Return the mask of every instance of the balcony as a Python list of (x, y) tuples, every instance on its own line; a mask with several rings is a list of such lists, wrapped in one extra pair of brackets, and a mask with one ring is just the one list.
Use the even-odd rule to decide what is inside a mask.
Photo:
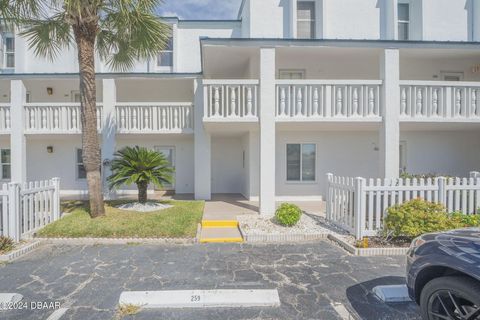
[(258, 122), (259, 108), (259, 80), (204, 80), (204, 122)]
[(480, 82), (455, 82), (425, 81), (401, 81), (400, 104), (400, 121), (405, 122), (480, 122)]
[(193, 133), (193, 126), (194, 120), (193, 116), (194, 112), (192, 103), (117, 103), (116, 108), (117, 133)]
[(326, 121), (341, 122), (359, 121), (366, 122), (379, 122), (382, 120), (381, 113), (381, 104), (380, 89), (383, 81), (371, 80), (277, 80), (276, 122), (322, 122)]
[[(25, 119), (24, 121), (26, 134), (77, 134), (81, 133), (81, 128), (80, 103), (27, 103), (25, 106)], [(98, 130), (101, 130), (102, 122), (102, 104), (97, 103), (97, 126)]]

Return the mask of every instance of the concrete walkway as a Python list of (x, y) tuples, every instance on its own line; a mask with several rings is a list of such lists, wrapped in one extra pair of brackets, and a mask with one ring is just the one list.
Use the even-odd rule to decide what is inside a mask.
[[(242, 237), (238, 227), (237, 217), (243, 215), (258, 214), (258, 210), (259, 206), (258, 201), (249, 201), (241, 195), (231, 194), (214, 194), (211, 201), (207, 201), (205, 204), (200, 242), (242, 242)], [(296, 202), (292, 202), (297, 205), (305, 212), (316, 215), (323, 215), (325, 206), (323, 201), (310, 201)], [(278, 207), (283, 202), (277, 202)]]

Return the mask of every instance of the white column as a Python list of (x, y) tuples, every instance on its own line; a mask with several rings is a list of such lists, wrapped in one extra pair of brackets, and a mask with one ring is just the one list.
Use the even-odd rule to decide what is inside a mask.
[(398, 0), (384, 0), (384, 9), (382, 13), (383, 15), (382, 19), (383, 21), (383, 26), (385, 29), (383, 33), (384, 37), (384, 40), (394, 40), (398, 39), (398, 12), (397, 14), (398, 8)]
[(112, 198), (116, 195), (109, 189), (106, 180), (111, 173), (109, 162), (113, 159), (116, 145), (116, 114), (115, 110), (116, 102), (116, 85), (114, 79), (103, 79), (103, 96), (102, 119), (102, 144), (101, 148), (102, 152), (102, 167), (104, 196), (108, 199)]
[(383, 120), (379, 135), (380, 146), (379, 150), (380, 158), (380, 177), (391, 178), (399, 177), (399, 155), (400, 133), (399, 121), (400, 107), (399, 58), (399, 49), (385, 49), (381, 57), (380, 68), (380, 77), (383, 81), (382, 92), (382, 104)]
[(10, 143), (11, 153), (11, 182), (26, 182), (26, 139), (24, 133), (24, 128), (25, 110), (24, 106), (26, 102), (26, 88), (21, 80), (12, 80), (11, 83), (11, 133), (10, 137), (11, 141)]
[(200, 200), (211, 200), (211, 139), (210, 134), (206, 132), (203, 124), (204, 104), (206, 103), (204, 99), (204, 89), (202, 79), (196, 79), (194, 83), (194, 133), (194, 185), (195, 199)]
[(472, 22), (473, 24), (472, 37), (471, 41), (476, 41), (476, 42), (480, 41), (480, 0), (472, 0), (471, 8), (472, 12)]
[(275, 151), (276, 147), (275, 114), (275, 48), (260, 48), (260, 111), (260, 173), (260, 215), (273, 215), (275, 211)]
[(297, 16), (296, 18), (297, 12), (297, 0), (290, 0), (289, 3), (290, 3), (289, 18), (289, 33), (290, 33), (289, 37), (292, 38), (297, 38)]

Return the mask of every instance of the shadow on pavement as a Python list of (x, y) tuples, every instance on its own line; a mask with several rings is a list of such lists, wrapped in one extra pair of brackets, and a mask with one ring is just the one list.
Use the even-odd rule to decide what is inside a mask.
[(368, 281), (362, 282), (350, 287), (346, 289), (346, 294), (351, 306), (361, 319), (373, 319), (377, 320), (386, 319), (421, 319), (418, 308), (415, 303), (411, 302), (405, 303), (391, 303), (387, 304), (377, 299), (372, 291), (374, 287), (381, 285), (392, 285), (405, 284), (405, 278), (396, 276), (387, 276)]

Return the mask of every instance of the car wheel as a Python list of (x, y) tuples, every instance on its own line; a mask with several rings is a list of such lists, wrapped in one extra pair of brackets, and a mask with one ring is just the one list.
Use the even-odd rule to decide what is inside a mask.
[(421, 293), (420, 300), (420, 306), (423, 320), (476, 320), (480, 319), (480, 283), (466, 277), (441, 277), (430, 281), (426, 284)]

